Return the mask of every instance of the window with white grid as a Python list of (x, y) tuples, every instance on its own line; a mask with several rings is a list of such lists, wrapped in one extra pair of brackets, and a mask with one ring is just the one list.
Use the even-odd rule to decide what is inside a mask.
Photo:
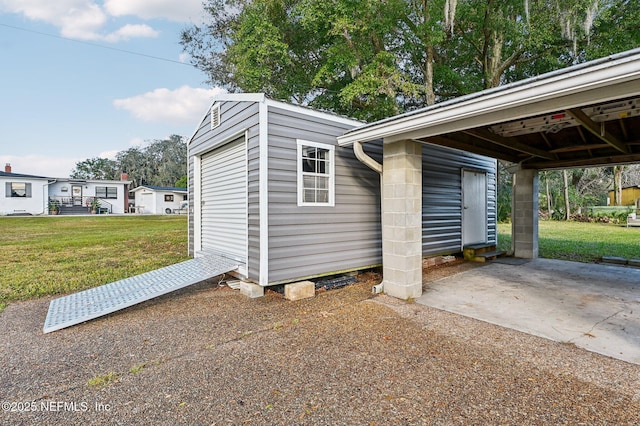
[(297, 140), (298, 176), (298, 205), (303, 206), (334, 206), (334, 146), (330, 145), (301, 140)]

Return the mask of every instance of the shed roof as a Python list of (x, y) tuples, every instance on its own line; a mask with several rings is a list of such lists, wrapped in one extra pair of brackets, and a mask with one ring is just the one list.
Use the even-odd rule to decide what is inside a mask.
[(308, 106), (291, 104), (286, 102), (272, 99), (268, 97), (263, 93), (222, 93), (214, 96), (211, 104), (199, 122), (188, 143), (190, 144), (199, 129), (201, 124), (207, 117), (211, 109), (216, 103), (229, 101), (230, 102), (246, 102), (263, 103), (270, 107), (274, 107), (296, 112), (310, 116), (314, 116), (324, 119), (347, 124), (354, 127), (364, 124), (365, 122), (329, 111), (316, 109)]
[(32, 175), (15, 173), (0, 171), (0, 177), (13, 178), (19, 178), (40, 179), (49, 179), (51, 178), (40, 176)]
[(640, 162), (640, 48), (545, 74), (536, 77), (454, 99), (401, 115), (382, 120), (350, 130), (338, 139), (340, 145), (347, 146), (357, 141), (364, 142), (382, 139), (387, 142), (409, 139), (463, 150), (520, 164), (523, 168), (546, 169), (631, 163)]
[(141, 189), (148, 189), (156, 191), (160, 191), (175, 192), (185, 193), (187, 192), (187, 188), (172, 187), (162, 186), (141, 185), (131, 190), (130, 192), (134, 192)]

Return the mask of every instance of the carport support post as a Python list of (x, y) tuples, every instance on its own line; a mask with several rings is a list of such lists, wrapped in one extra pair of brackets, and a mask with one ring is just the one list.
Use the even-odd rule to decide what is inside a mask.
[(533, 259), (538, 257), (538, 202), (539, 184), (538, 171), (529, 169), (519, 169), (513, 174), (512, 209), (512, 246), (514, 257), (520, 258)]
[(385, 293), (404, 300), (421, 296), (422, 292), (422, 144), (414, 141), (405, 140), (383, 144), (382, 200), (382, 218), (383, 284)]

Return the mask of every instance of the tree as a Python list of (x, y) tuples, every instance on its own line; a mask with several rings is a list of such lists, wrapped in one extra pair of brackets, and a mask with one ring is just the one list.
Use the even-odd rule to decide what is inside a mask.
[(111, 160), (99, 158), (89, 159), (77, 163), (71, 177), (86, 179), (120, 179), (120, 172), (126, 172), (132, 182), (132, 188), (142, 185), (173, 186), (176, 182), (187, 174), (187, 148), (183, 137), (178, 135), (171, 135), (168, 139), (151, 141), (143, 148), (134, 147), (117, 153), (115, 160)]
[[(370, 121), (426, 106), (440, 101), (509, 83), (567, 66), (640, 46), (640, 10), (636, 0), (339, 0), (205, 0), (205, 10), (209, 18), (205, 25), (195, 25), (183, 31), (180, 41), (184, 51), (190, 54), (192, 63), (206, 74), (211, 84), (221, 85), (232, 91), (263, 92), (274, 98), (327, 110)], [(574, 209), (603, 197), (596, 192), (602, 188), (579, 169), (565, 172), (573, 185), (564, 193), (561, 173), (551, 172), (546, 176), (549, 190), (546, 196), (549, 210), (562, 211), (567, 215)], [(564, 199), (565, 206), (554, 205)], [(583, 184), (578, 190), (575, 186), (579, 181)]]
[(187, 188), (188, 186), (188, 179), (187, 175), (185, 175), (183, 176), (175, 182), (175, 187), (180, 188)]
[[(333, 0), (320, 2), (312, 0), (207, 0), (204, 7), (210, 18), (207, 24), (188, 28), (181, 34), (181, 43), (185, 52), (189, 53), (195, 66), (205, 72), (212, 84), (222, 85), (232, 91), (265, 92), (268, 96), (369, 120), (378, 119), (454, 97), (528, 77), (592, 58), (637, 46), (640, 42), (639, 13), (631, 0), (535, 0)], [(630, 34), (618, 35), (615, 28), (625, 28)]]
[(75, 179), (109, 180), (119, 179), (119, 169), (115, 161), (104, 158), (94, 157), (96, 158), (90, 158), (76, 163), (76, 164), (70, 175), (70, 178)]
[(613, 167), (613, 181), (614, 201), (614, 205), (618, 206), (622, 206), (622, 177), (624, 166), (618, 165)]

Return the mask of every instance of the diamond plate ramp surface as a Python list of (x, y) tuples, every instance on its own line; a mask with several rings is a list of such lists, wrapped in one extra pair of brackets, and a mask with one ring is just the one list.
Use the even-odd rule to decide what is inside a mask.
[(206, 255), (111, 283), (55, 299), (51, 301), (43, 329), (44, 334), (106, 315), (213, 277), (237, 269), (239, 265), (238, 262), (217, 255)]

